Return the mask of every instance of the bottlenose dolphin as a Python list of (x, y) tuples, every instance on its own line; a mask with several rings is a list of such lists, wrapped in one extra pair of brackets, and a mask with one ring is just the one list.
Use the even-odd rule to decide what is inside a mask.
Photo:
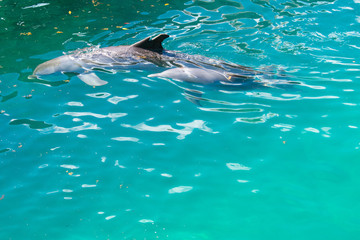
[(57, 73), (67, 74), (75, 73), (80, 79), (89, 85), (98, 86), (108, 83), (100, 79), (96, 74), (97, 71), (113, 72), (122, 69), (139, 69), (153, 71), (148, 77), (156, 77), (169, 78), (175, 80), (205, 85), (221, 83), (232, 83), (241, 84), (253, 79), (258, 72), (248, 67), (213, 59), (198, 55), (190, 55), (175, 51), (165, 50), (161, 43), (170, 36), (164, 33), (152, 38), (148, 37), (131, 45), (124, 45), (99, 48), (89, 48), (78, 50), (69, 55), (64, 55), (45, 62), (37, 66), (33, 73), (29, 78), (43, 79), (46, 75)]

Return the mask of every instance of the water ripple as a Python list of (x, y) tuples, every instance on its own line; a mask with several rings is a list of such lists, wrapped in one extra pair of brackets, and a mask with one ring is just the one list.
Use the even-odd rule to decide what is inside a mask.
[(171, 132), (179, 134), (178, 139), (185, 139), (186, 136), (192, 133), (194, 129), (198, 129), (206, 132), (215, 133), (213, 130), (206, 126), (205, 122), (201, 120), (194, 120), (193, 122), (185, 123), (178, 123), (175, 125), (182, 127), (183, 127), (183, 129), (179, 129), (175, 128), (170, 125), (165, 125), (151, 126), (144, 123), (141, 123), (137, 125), (133, 126), (129, 124), (122, 124), (123, 127), (128, 128), (132, 128), (140, 131), (159, 132)]
[(66, 133), (82, 131), (89, 130), (101, 130), (101, 128), (96, 124), (85, 122), (81, 125), (67, 128), (66, 127), (54, 126), (41, 130), (44, 133)]
[[(157, 1), (94, 1), (73, 4), (35, 3), (2, 4), (4, 14), (0, 17), (3, 46), (0, 56), (0, 119), (0, 162), (1, 204), (4, 208), (1, 239), (25, 239), (29, 236), (38, 239), (88, 238), (105, 235), (110, 239), (187, 239), (235, 239), (239, 236), (250, 239), (260, 239), (263, 232), (270, 233), (269, 238), (291, 235), (293, 231), (306, 229), (318, 236), (351, 239), (358, 231), (358, 214), (339, 205), (339, 199), (347, 206), (355, 205), (351, 190), (356, 189), (358, 176), (357, 161), (360, 149), (358, 111), (360, 101), (359, 66), (359, 1), (309, 0), (286, 0), (278, 1), (256, 0), (235, 1), (227, 0)], [(58, 75), (43, 81), (26, 79), (38, 63), (90, 45), (92, 51), (101, 47), (129, 44), (160, 33), (170, 34), (170, 38), (164, 41), (164, 48), (193, 55), (202, 55), (219, 61), (247, 66), (257, 72), (248, 86), (220, 86), (208, 87), (149, 78), (148, 70), (103, 71), (98, 75), (109, 83), (93, 88), (85, 85), (73, 76), (69, 82)], [(254, 226), (254, 219), (262, 219), (265, 224)], [(16, 230), (26, 225), (26, 232)], [(260, 231), (248, 231), (256, 226)]]
[(179, 193), (183, 193), (191, 191), (194, 188), (191, 186), (180, 186), (176, 187), (169, 189), (168, 193), (170, 194)]
[(9, 125), (27, 125), (32, 129), (43, 129), (48, 128), (52, 126), (52, 124), (45, 123), (44, 121), (39, 121), (28, 119), (15, 119), (10, 121)]
[(139, 139), (134, 137), (116, 137), (114, 138), (110, 138), (113, 140), (122, 142), (123, 141), (135, 142), (139, 142)]
[(226, 163), (226, 166), (231, 170), (235, 171), (242, 170), (247, 170), (245, 171), (251, 170), (251, 168), (238, 163)]
[(106, 115), (93, 113), (89, 112), (64, 112), (65, 115), (73, 116), (74, 117), (91, 116), (97, 118), (110, 118), (112, 122), (113, 121), (117, 120), (117, 119), (122, 117), (127, 116), (127, 113), (110, 113)]
[(269, 119), (279, 116), (278, 114), (272, 113), (267, 113), (269, 114), (264, 114), (260, 116), (256, 117), (240, 117), (236, 118), (235, 122), (248, 123), (253, 124), (264, 123)]
[(204, 111), (215, 112), (232, 113), (250, 113), (257, 112), (261, 112), (265, 111), (263, 109), (251, 108), (236, 108), (238, 109), (232, 108), (208, 108), (200, 107), (199, 109), (203, 110)]

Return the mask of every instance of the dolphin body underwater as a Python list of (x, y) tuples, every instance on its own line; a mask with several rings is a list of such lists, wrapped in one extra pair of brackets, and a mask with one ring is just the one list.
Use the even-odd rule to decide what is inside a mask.
[(114, 73), (118, 70), (127, 69), (150, 70), (154, 73), (147, 76), (152, 77), (169, 78), (174, 80), (204, 85), (245, 85), (253, 80), (259, 72), (248, 67), (213, 59), (198, 55), (190, 55), (175, 51), (165, 50), (162, 45), (162, 41), (170, 36), (166, 34), (160, 34), (153, 38), (148, 37), (138, 42), (131, 45), (127, 45), (113, 46), (101, 48), (87, 48), (79, 50), (72, 54), (61, 56), (38, 65), (29, 79), (42, 79), (47, 75), (56, 73), (67, 74), (75, 74), (85, 83), (92, 86), (100, 86), (108, 83), (96, 75), (95, 71)]

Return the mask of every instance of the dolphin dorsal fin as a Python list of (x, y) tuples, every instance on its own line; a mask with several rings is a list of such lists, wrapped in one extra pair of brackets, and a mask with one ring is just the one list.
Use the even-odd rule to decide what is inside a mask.
[(161, 34), (151, 39), (148, 37), (130, 46), (135, 47), (136, 47), (152, 51), (159, 52), (163, 51), (162, 43), (164, 39), (168, 38), (170, 36), (166, 34)]

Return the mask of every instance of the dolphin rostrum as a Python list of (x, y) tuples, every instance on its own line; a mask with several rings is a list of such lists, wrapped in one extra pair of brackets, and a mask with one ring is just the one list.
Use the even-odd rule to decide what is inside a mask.
[(69, 55), (64, 55), (45, 62), (37, 66), (33, 73), (29, 78), (34, 78), (41, 79), (47, 75), (58, 73), (64, 74), (69, 73), (75, 73), (84, 82), (89, 85), (96, 86), (100, 86), (108, 83), (96, 76), (96, 71), (109, 72), (111, 73), (117, 70), (126, 69), (135, 69), (150, 70), (155, 73), (149, 75), (148, 77), (160, 77), (192, 83), (204, 84), (225, 83), (234, 83), (241, 84), (253, 79), (257, 72), (250, 68), (235, 64), (217, 60), (198, 55), (190, 55), (175, 51), (165, 50), (162, 45), (162, 41), (170, 36), (164, 33), (152, 38), (148, 37), (138, 42), (131, 45), (124, 45), (99, 48), (87, 48), (76, 51)]

